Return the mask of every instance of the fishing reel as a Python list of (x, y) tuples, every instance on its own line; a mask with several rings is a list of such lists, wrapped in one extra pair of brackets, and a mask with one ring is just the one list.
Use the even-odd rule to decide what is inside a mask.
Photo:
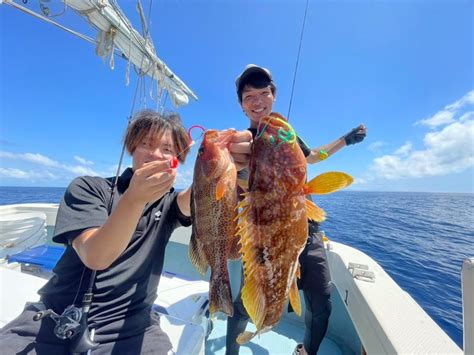
[(69, 305), (60, 316), (51, 309), (40, 311), (35, 314), (33, 318), (34, 321), (38, 321), (45, 317), (51, 318), (56, 324), (53, 331), (56, 337), (65, 340), (70, 340), (70, 349), (72, 353), (84, 353), (88, 351), (97, 348), (99, 344), (93, 341), (87, 325), (87, 320), (81, 309), (73, 305)]

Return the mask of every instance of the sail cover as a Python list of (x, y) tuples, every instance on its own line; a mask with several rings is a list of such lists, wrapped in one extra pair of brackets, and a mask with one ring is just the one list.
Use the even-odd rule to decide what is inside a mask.
[(196, 96), (177, 75), (175, 75), (157, 55), (152, 42), (150, 38), (145, 38), (138, 33), (133, 27), (114, 0), (63, 0), (66, 4), (80, 15), (88, 20), (89, 23), (98, 30), (98, 34), (97, 55), (105, 56), (116, 48), (120, 50), (125, 57), (143, 74), (148, 76), (157, 81), (159, 87), (166, 89), (172, 102), (175, 107), (186, 105), (190, 98), (197, 100)]

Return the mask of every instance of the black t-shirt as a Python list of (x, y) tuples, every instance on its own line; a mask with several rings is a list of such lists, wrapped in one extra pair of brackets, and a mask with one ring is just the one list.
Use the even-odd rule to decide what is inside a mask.
[[(120, 337), (136, 332), (148, 325), (149, 320), (146, 316), (157, 295), (157, 289), (163, 267), (165, 248), (174, 229), (180, 225), (187, 226), (191, 225), (191, 220), (180, 212), (177, 202), (177, 192), (173, 189), (157, 202), (146, 206), (131, 240), (125, 250), (109, 268), (97, 272), (93, 293), (94, 293), (89, 318), (89, 324), (96, 328), (112, 323), (120, 327)], [(75, 179), (68, 188), (61, 202), (57, 217), (54, 241), (66, 244), (65, 252), (53, 270), (55, 276), (38, 292), (46, 306), (61, 314), (66, 306), (74, 303), (80, 305), (89, 282), (91, 271), (84, 266), (71, 244), (73, 239), (87, 229), (102, 226), (108, 217), (108, 206), (110, 199), (113, 178), (104, 179), (99, 177), (81, 177)], [(128, 187), (133, 174), (129, 167), (119, 178), (114, 199), (114, 206)], [(113, 328), (107, 330), (113, 332)]]

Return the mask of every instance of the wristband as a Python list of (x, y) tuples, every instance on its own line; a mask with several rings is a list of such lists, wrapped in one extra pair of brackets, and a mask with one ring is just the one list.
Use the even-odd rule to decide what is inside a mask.
[(325, 149), (321, 149), (318, 153), (319, 154), (319, 158), (321, 161), (327, 159), (329, 155), (327, 151)]

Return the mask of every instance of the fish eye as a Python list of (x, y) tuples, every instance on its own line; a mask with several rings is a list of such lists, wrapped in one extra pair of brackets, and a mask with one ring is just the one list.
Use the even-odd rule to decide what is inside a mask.
[(198, 151), (198, 154), (199, 156), (203, 154), (204, 152), (204, 147), (201, 146)]

